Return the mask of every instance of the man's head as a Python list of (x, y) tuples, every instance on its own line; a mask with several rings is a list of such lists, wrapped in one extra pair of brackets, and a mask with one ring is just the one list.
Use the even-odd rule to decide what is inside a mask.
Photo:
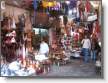
[(41, 42), (45, 42), (45, 37), (42, 37), (41, 40)]
[(85, 39), (89, 38), (87, 37), (89, 36), (85, 35)]

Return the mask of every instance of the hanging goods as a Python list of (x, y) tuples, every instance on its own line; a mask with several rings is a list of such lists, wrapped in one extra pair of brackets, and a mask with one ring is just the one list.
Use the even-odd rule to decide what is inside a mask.
[(89, 0), (87, 0), (85, 6), (86, 4), (86, 9), (87, 13), (89, 13), (91, 8), (91, 4), (90, 4)]
[(12, 19), (11, 22), (11, 27), (12, 29), (16, 29), (16, 26), (14, 16), (14, 8), (12, 10), (13, 12), (13, 16), (10, 18)]
[(72, 0), (71, 2), (70, 0), (69, 8), (71, 9), (75, 8), (77, 4), (77, 0)]
[(34, 13), (34, 24), (33, 22), (34, 26), (36, 22), (36, 14), (37, 4), (37, 0), (35, 0), (33, 1)]

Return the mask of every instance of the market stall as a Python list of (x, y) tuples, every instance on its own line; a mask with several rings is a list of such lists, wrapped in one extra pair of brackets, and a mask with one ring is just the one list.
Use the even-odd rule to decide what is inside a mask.
[(67, 65), (70, 61), (76, 59), (76, 58), (80, 59), (84, 57), (82, 54), (82, 39), (83, 41), (85, 35), (87, 35), (91, 41), (95, 39), (99, 41), (100, 41), (100, 33), (101, 35), (100, 27), (101, 25), (99, 21), (99, 17), (98, 13), (99, 9), (98, 7), (100, 3), (95, 3), (98, 4), (95, 8), (93, 1), (85, 0), (66, 0), (68, 1), (62, 0), (61, 1), (57, 0), (57, 1), (53, 0), (47, 1), (49, 0), (21, 0), (17, 0), (9, 2), (9, 0), (5, 0), (5, 9), (3, 6), (2, 13), (2, 17), (3, 17), (1, 21), (1, 42), (2, 42), (1, 46), (2, 54), (2, 58), (1, 75), (4, 76), (36, 76), (40, 75), (47, 74), (51, 71), (51, 66), (55, 65), (59, 67)]

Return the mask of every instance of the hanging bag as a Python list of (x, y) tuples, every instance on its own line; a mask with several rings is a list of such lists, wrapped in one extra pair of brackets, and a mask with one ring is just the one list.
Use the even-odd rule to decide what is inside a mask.
[(12, 30), (13, 29), (16, 29), (16, 26), (14, 16), (14, 8), (13, 10), (13, 14), (11, 22), (12, 20), (11, 25)]

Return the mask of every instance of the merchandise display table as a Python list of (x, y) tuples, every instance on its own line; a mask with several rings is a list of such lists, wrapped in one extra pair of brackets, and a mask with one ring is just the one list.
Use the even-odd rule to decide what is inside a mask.
[(43, 67), (43, 73), (46, 73), (50, 71), (50, 66), (51, 64), (49, 58), (42, 54), (37, 54), (39, 55), (35, 55), (35, 60), (39, 62), (39, 65), (40, 63)]
[(63, 65), (65, 65), (69, 59), (69, 58), (65, 56), (63, 52), (58, 51), (53, 53), (53, 57), (52, 57), (54, 61), (53, 60), (53, 64), (57, 64), (58, 66)]
[(3, 76), (23, 76), (21, 75), (26, 76), (31, 76), (35, 74), (35, 69), (31, 68), (33, 67), (26, 68), (22, 66), (20, 62), (16, 61), (13, 62), (9, 64), (4, 64), (1, 69), (2, 75)]
[(49, 59), (47, 58), (49, 57), (44, 56), (46, 55), (39, 54), (41, 55), (35, 55), (35, 60), (40, 61), (38, 62), (42, 62)]
[(49, 72), (50, 70), (50, 62), (47, 56), (46, 58), (45, 55), (36, 55), (35, 58), (35, 60), (30, 60), (32, 59), (27, 58), (24, 60), (20, 60), (14, 61), (12, 62), (7, 64), (3, 64), (1, 68), (1, 72), (2, 76), (23, 76), (21, 75), (26, 76), (36, 76), (40, 74), (45, 74)]

